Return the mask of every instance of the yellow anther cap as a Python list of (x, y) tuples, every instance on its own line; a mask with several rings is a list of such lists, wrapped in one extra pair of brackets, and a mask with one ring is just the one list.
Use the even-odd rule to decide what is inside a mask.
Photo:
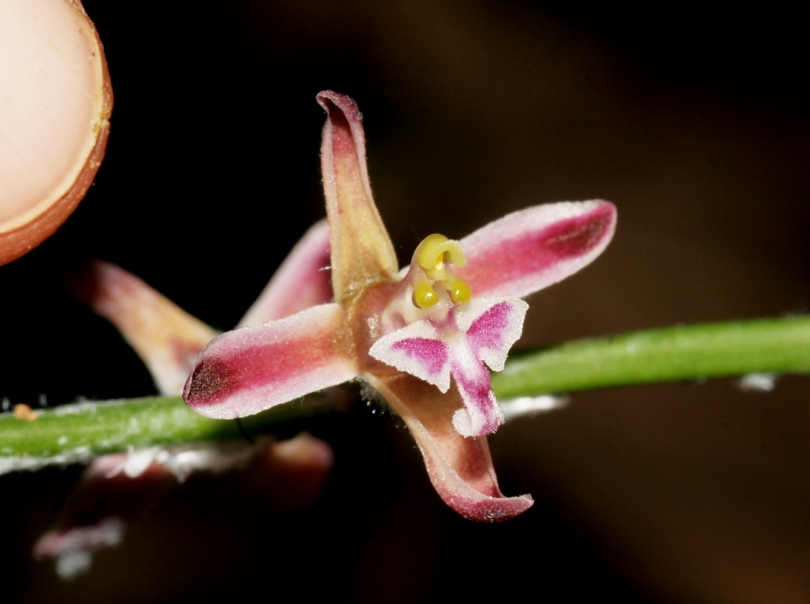
[(450, 240), (446, 236), (436, 233), (425, 238), (416, 249), (413, 260), (424, 272), (425, 276), (435, 283), (421, 282), (414, 287), (414, 303), (421, 308), (428, 308), (438, 302), (438, 295), (432, 285), (439, 284), (448, 291), (451, 299), (457, 303), (468, 302), (471, 298), (470, 288), (451, 271), (450, 265), (462, 267), (466, 264), (466, 258), (460, 243), (455, 240)]

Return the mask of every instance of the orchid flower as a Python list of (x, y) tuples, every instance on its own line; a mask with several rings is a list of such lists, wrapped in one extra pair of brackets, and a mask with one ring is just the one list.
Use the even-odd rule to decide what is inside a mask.
[[(615, 229), (616, 207), (605, 201), (570, 202), (536, 206), (510, 214), (458, 241), (433, 233), (417, 247), (409, 267), (399, 270), (394, 249), (373, 200), (366, 166), (364, 133), (359, 110), (351, 98), (327, 90), (316, 97), (327, 113), (321, 157), (331, 248), (332, 302), (323, 293), (319, 303), (288, 317), (224, 333), (212, 340), (200, 355), (184, 389), (184, 399), (193, 410), (213, 418), (239, 418), (361, 376), (407, 424), (421, 451), (432, 483), (448, 505), (463, 516), (478, 521), (501, 521), (522, 513), (534, 503), (530, 495), (506, 497), (499, 491), (486, 439), (504, 420), (491, 388), (489, 370), (502, 370), (509, 349), (519, 339), (528, 305), (521, 298), (565, 278), (591, 262), (605, 249)], [(302, 270), (288, 285), (287, 295), (295, 299), (298, 291), (312, 292), (311, 270)]]

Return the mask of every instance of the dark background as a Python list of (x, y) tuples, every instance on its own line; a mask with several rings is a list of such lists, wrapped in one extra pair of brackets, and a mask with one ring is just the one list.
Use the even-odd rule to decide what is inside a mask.
[[(0, 270), (0, 307), (5, 318), (0, 356), (0, 397), (35, 405), (43, 394), (52, 406), (83, 396), (100, 400), (153, 393), (149, 375), (113, 329), (63, 293), (59, 272), (86, 255), (119, 263), (219, 330), (235, 325), (293, 243), (323, 213), (318, 154), (324, 115), (313, 96), (327, 87), (354, 97), (365, 115), (371, 177), (378, 205), (402, 259), (431, 231), (457, 238), (511, 210), (542, 202), (605, 198), (619, 206), (618, 234), (605, 255), (580, 275), (533, 297), (524, 346), (666, 325), (807, 312), (810, 126), (802, 20), (779, 1), (735, 13), (706, 2), (657, 3), (640, 10), (626, 3), (424, 0), (407, 2), (247, 0), (215, 3), (122, 3), (85, 1), (105, 45), (115, 96), (110, 143), (94, 188), (60, 231), (37, 250)], [(501, 484), (506, 494), (533, 493), (535, 508), (504, 525), (480, 526), (456, 517), (433, 492), (411, 438), (395, 418), (361, 407), (346, 417), (307, 426), (334, 446), (337, 464), (323, 497), (311, 508), (278, 516), (235, 477), (192, 480), (130, 528), (121, 547), (98, 554), (92, 572), (66, 584), (57, 579), (50, 564), (32, 562), (31, 543), (45, 530), (79, 474), (79, 468), (0, 477), (3, 602), (163, 602), (246, 601), (255, 587), (269, 601), (289, 591), (332, 601), (402, 602), (527, 597), (552, 603), (619, 597), (628, 602), (805, 602), (810, 600), (810, 453), (807, 379), (788, 376), (769, 394), (742, 392), (732, 381), (640, 387), (574, 395), (568, 408), (504, 426), (490, 441)]]

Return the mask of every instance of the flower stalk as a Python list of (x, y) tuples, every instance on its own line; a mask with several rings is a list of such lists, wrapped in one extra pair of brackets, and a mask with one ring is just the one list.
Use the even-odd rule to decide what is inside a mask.
[[(492, 388), (499, 399), (654, 383), (740, 376), (752, 373), (810, 373), (810, 317), (797, 317), (689, 325), (642, 331), (607, 337), (574, 341), (537, 350), (515, 353), (502, 372), (492, 374)], [(0, 414), (0, 473), (37, 468), (49, 465), (88, 461), (97, 455), (134, 448), (174, 445), (204, 441), (218, 441), (244, 437), (235, 421), (212, 420), (191, 412), (178, 396), (103, 402), (84, 402), (38, 412), (37, 420), (28, 422), (15, 419), (13, 413)], [(308, 394), (304, 402), (278, 406), (242, 420), (244, 430), (252, 435), (271, 433), (289, 423), (345, 409), (345, 398), (323, 393)]]

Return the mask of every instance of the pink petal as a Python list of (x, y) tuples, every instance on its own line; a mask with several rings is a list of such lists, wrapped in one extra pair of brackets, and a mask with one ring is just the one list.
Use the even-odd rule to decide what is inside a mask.
[(616, 225), (616, 210), (612, 203), (599, 200), (582, 202), (565, 202), (536, 206), (510, 214), (483, 227), (460, 241), (468, 259), (465, 267), (456, 269), (457, 275), (468, 283), (475, 297), (503, 296), (523, 297), (557, 282), (578, 271), (597, 257), (611, 240)]
[(287, 318), (222, 334), (213, 340), (202, 352), (184, 390), (183, 398), (194, 410), (206, 416), (219, 419), (229, 419), (250, 415), (321, 389), (339, 384), (355, 377), (358, 372), (351, 333), (346, 325), (345, 313), (339, 304), (327, 304), (314, 307)]
[(305, 235), (296, 245), (275, 273), (265, 288), (237, 326), (242, 327), (259, 324), (290, 316), (304, 309), (330, 302), (332, 298), (329, 247), (330, 232), (328, 223), (323, 219), (309, 229)]
[(335, 301), (340, 302), (353, 296), (370, 283), (393, 280), (398, 269), (395, 251), (373, 200), (366, 165), (364, 133), (360, 113), (355, 102), (349, 97), (330, 91), (317, 94), (317, 101), (328, 113), (324, 128), (321, 153), (323, 181), (328, 217), (331, 230), (331, 251), (332, 277)]
[(529, 305), (522, 300), (514, 298), (475, 298), (468, 303), (458, 306), (455, 315), (459, 330), (466, 333), (467, 339), (477, 358), (484, 362), (494, 371), (502, 371), (507, 355), (513, 344), (520, 338), (526, 313)]
[(436, 388), (417, 378), (402, 374), (379, 378), (372, 375), (365, 375), (370, 384), (381, 393), (408, 426), (422, 453), (430, 479), (442, 499), (453, 509), (466, 518), (482, 522), (498, 522), (517, 516), (533, 505), (533, 498), (529, 495), (505, 498), (500, 491), (492, 464), (486, 437), (466, 438), (458, 434), (451, 425), (451, 418), (456, 409), (461, 406), (460, 396), (454, 387), (446, 394), (441, 394)]
[(369, 351), (369, 356), (438, 387), (441, 392), (446, 392), (450, 385), (449, 347), (441, 339), (435, 328), (427, 321), (418, 321), (385, 336), (376, 341)]
[(69, 280), (68, 287), (81, 300), (90, 306), (93, 311), (112, 322), (145, 363), (161, 393), (167, 395), (179, 395), (181, 391), (199, 353), (217, 334), (212, 328), (187, 313), (132, 274), (113, 264), (95, 259)]
[(453, 428), (464, 437), (478, 437), (494, 432), (503, 422), (503, 414), (492, 391), (489, 372), (479, 360), (466, 340), (459, 337), (459, 344), (452, 347), (451, 373), (465, 407), (456, 410), (452, 419)]

